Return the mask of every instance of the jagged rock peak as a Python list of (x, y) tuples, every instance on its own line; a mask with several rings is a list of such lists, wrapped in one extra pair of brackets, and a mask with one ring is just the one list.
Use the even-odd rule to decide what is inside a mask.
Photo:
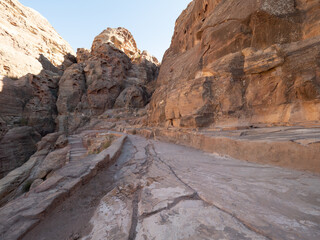
[(38, 59), (41, 55), (52, 63), (53, 65), (58, 66), (64, 62), (64, 56), (68, 54), (74, 54), (74, 52), (70, 45), (59, 35), (46, 19), (33, 9), (24, 6), (16, 0), (0, 0), (0, 27), (0, 75), (12, 77), (20, 77), (25, 75), (28, 73), (37, 74), (44, 68)]
[(92, 52), (96, 51), (103, 44), (109, 44), (122, 51), (134, 62), (138, 61), (139, 62), (143, 59), (148, 59), (148, 61), (152, 62), (157, 65), (159, 65), (159, 63), (157, 59), (153, 56), (152, 56), (146, 51), (141, 52), (137, 47), (135, 40), (132, 35), (127, 29), (120, 27), (116, 28), (108, 28), (101, 33), (97, 36), (96, 36), (94, 40), (91, 48)]
[(137, 48), (136, 43), (130, 32), (123, 28), (112, 29), (111, 27), (105, 30), (94, 39), (91, 50), (80, 48), (77, 51), (77, 64), (73, 65), (65, 71), (59, 83), (59, 91), (57, 103), (59, 130), (67, 132), (73, 132), (93, 117), (102, 115), (108, 110), (112, 109), (127, 108), (125, 109), (142, 108), (148, 104), (155, 89), (157, 76), (159, 71), (159, 64), (158, 60), (146, 51), (141, 51)]

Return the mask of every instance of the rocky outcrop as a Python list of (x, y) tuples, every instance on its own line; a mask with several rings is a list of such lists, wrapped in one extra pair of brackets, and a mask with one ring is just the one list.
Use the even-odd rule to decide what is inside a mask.
[[(7, 152), (11, 153), (11, 155), (0, 158), (2, 165), (5, 163), (10, 164), (17, 163), (16, 157), (20, 162), (18, 169), (16, 166), (4, 177), (0, 181), (0, 206), (2, 206), (9, 201), (21, 195), (29, 190), (34, 181), (39, 182), (45, 180), (50, 177), (50, 173), (52, 174), (55, 170), (64, 165), (67, 159), (67, 152), (66, 144), (60, 144), (64, 141), (61, 141), (65, 136), (60, 133), (56, 133), (48, 134), (39, 141), (40, 136), (33, 132), (31, 127), (23, 127), (16, 130), (11, 130), (13, 137), (11, 144), (14, 145), (17, 141), (17, 139), (21, 141), (15, 147), (4, 144), (0, 145), (7, 148)], [(25, 159), (21, 159), (26, 152), (22, 148), (29, 149), (29, 155), (33, 155)], [(18, 131), (20, 132), (20, 138), (18, 138), (14, 135)], [(2, 143), (6, 143), (3, 138)], [(5, 166), (1, 166), (3, 169)]]
[(176, 22), (175, 30), (171, 45), (164, 56), (158, 79), (158, 86), (151, 100), (150, 124), (192, 128), (205, 127), (256, 126), (310, 124), (319, 124), (320, 116), (320, 21), (319, 17), (320, 9), (319, 1), (291, 0), (280, 1), (268, 0), (259, 1), (255, 0), (242, 1), (236, 0), (220, 1), (194, 0), (181, 15)]
[(148, 102), (155, 88), (155, 81), (157, 77), (159, 64), (157, 60), (145, 51), (138, 50), (135, 42), (130, 32), (123, 28), (112, 29), (108, 28), (94, 39), (91, 50), (83, 49), (78, 49), (77, 56), (78, 63), (73, 65), (66, 70), (59, 83), (59, 94), (57, 102), (57, 106), (59, 115), (58, 119), (59, 129), (70, 133), (86, 122), (93, 116), (97, 116), (109, 109), (116, 108), (135, 108), (144, 107)]
[(24, 6), (16, 0), (2, 0), (0, 3), (0, 19), (2, 20), (0, 24), (0, 38), (1, 42), (0, 51), (0, 75), (16, 78), (21, 77), (29, 73), (35, 74), (36, 75), (40, 73), (43, 68), (41, 59), (38, 58), (42, 55), (55, 66), (61, 65), (64, 61), (64, 57), (69, 53), (73, 53), (73, 50), (67, 42), (61, 38), (46, 19), (33, 9)]
[[(36, 225), (40, 223), (40, 218), (43, 218), (62, 202), (77, 191), (82, 189), (84, 185), (88, 183), (92, 178), (97, 177), (98, 172), (115, 161), (119, 155), (126, 136), (122, 136), (113, 142), (111, 146), (104, 150), (100, 154), (94, 155), (90, 155), (83, 159), (78, 159), (67, 164), (53, 173), (45, 179), (35, 179), (31, 177), (39, 162), (41, 162), (41, 155), (45, 154), (49, 144), (57, 134), (51, 134), (45, 141), (41, 141), (41, 146), (39, 150), (38, 159), (36, 155), (20, 168), (12, 172), (6, 177), (0, 180), (0, 218), (3, 224), (3, 219), (7, 219), (6, 225), (0, 225), (0, 234), (5, 239), (20, 239)], [(24, 191), (24, 195), (13, 200), (12, 201), (13, 196), (19, 192), (12, 186), (17, 186), (17, 184), (29, 176), (30, 174), (30, 178), (21, 186), (17, 189)], [(97, 193), (96, 186), (92, 186), (93, 195)], [(11, 199), (11, 201), (5, 205), (1, 206), (5, 201)], [(105, 176), (112, 176), (108, 172)], [(5, 192), (10, 195), (3, 195)], [(102, 186), (106, 186), (105, 182)]]
[[(36, 148), (35, 143), (40, 140), (42, 136), (55, 131), (56, 127), (55, 121), (57, 114), (57, 110), (56, 105), (58, 89), (58, 82), (61, 76), (59, 73), (52, 72), (48, 70), (44, 70), (38, 75), (29, 74), (16, 80), (8, 78), (3, 79), (4, 86), (3, 90), (0, 94), (0, 142), (10, 139), (10, 145), (3, 145), (0, 149), (0, 162), (5, 165), (10, 164), (10, 168), (4, 168), (0, 167), (2, 173), (6, 172), (20, 166), (25, 161), (33, 154)], [(19, 144), (22, 132), (20, 132), (23, 126), (32, 129), (31, 132), (36, 132), (39, 137), (36, 141), (30, 141), (26, 143), (28, 146), (19, 147), (18, 152), (16, 148)], [(0, 177), (4, 176), (0, 173)], [(12, 132), (17, 134), (11, 134)]]
[[(1, 143), (0, 152), (0, 161), (1, 165), (0, 170), (0, 178), (9, 171), (19, 166), (31, 156), (36, 149), (35, 143), (40, 140), (40, 135), (44, 136), (48, 133), (55, 131), (56, 127), (55, 120), (57, 113), (56, 105), (58, 89), (58, 82), (64, 70), (76, 61), (73, 55), (73, 51), (68, 43), (62, 39), (49, 23), (37, 12), (20, 4), (17, 0), (4, 0), (0, 2), (0, 39), (1, 43), (0, 50), (0, 139)], [(2, 143), (9, 141), (6, 139), (10, 139), (10, 144)], [(20, 128), (26, 126), (31, 128)], [(36, 138), (32, 137), (37, 134)]]
[(28, 160), (31, 155), (36, 151), (36, 144), (41, 138), (38, 132), (36, 132), (32, 127), (28, 127), (19, 127), (9, 130), (7, 134), (0, 140), (0, 178), (2, 177), (12, 170), (21, 165)]

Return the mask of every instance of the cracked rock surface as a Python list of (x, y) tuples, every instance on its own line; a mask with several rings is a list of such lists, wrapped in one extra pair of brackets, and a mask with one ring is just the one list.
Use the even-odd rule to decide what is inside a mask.
[[(88, 183), (91, 187), (84, 186), (80, 191), (64, 202), (27, 235), (24, 239), (34, 239), (34, 235), (41, 239), (105, 239), (319, 239), (320, 235), (320, 175), (290, 170), (272, 166), (255, 164), (215, 155), (181, 146), (135, 136), (129, 136), (117, 162)], [(94, 185), (94, 193), (89, 197), (88, 192), (92, 191)], [(89, 206), (83, 203), (89, 201)]]

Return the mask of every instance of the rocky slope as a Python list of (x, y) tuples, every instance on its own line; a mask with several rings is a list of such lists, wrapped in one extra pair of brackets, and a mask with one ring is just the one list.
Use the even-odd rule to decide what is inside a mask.
[(35, 11), (22, 5), (16, 0), (2, 0), (0, 5), (0, 82), (0, 177), (1, 177), (27, 160), (33, 154), (36, 149), (36, 142), (40, 140), (42, 136), (55, 130), (55, 119), (57, 114), (56, 105), (58, 86), (58, 82), (64, 69), (76, 61), (72, 55), (73, 51), (69, 44), (57, 33), (45, 18)]
[(235, 0), (221, 1), (193, 0), (181, 15), (176, 22), (175, 30), (171, 45), (164, 56), (158, 79), (158, 86), (152, 98), (151, 104), (150, 121), (151, 125), (162, 125), (178, 127), (228, 127), (274, 125), (319, 124), (320, 112), (320, 1), (304, 0), (286, 0), (282, 1), (268, 0), (251, 0), (245, 1)]
[(149, 101), (151, 96), (155, 89), (155, 81), (158, 74), (159, 64), (156, 58), (151, 56), (148, 52), (139, 50), (133, 37), (129, 31), (123, 28), (113, 29), (109, 28), (105, 30), (94, 39), (91, 50), (82, 49), (78, 49), (77, 56), (77, 64), (74, 64), (65, 71), (59, 83), (59, 91), (57, 103), (59, 128), (61, 131), (72, 132), (89, 121), (92, 116), (97, 116), (112, 108), (140, 108), (145, 106)]
[[(87, 155), (87, 150), (83, 147), (81, 138), (75, 139), (71, 137), (67, 138), (65, 134), (71, 134), (79, 127), (84, 125), (93, 118), (98, 117), (106, 111), (115, 108), (121, 108), (116, 110), (130, 115), (131, 109), (144, 107), (149, 101), (154, 89), (159, 67), (158, 60), (145, 51), (141, 52), (137, 47), (134, 39), (129, 31), (123, 28), (112, 29), (108, 28), (95, 38), (91, 50), (78, 49), (77, 58), (73, 58), (68, 55), (62, 69), (56, 67), (48, 61), (50, 69), (44, 68), (39, 75), (28, 74), (15, 80), (7, 77), (4, 81), (13, 82), (10, 89), (6, 88), (0, 100), (13, 99), (12, 105), (1, 105), (0, 110), (7, 114), (0, 115), (5, 119), (3, 135), (0, 139), (0, 177), (10, 173), (0, 180), (0, 206), (19, 196), (31, 187), (31, 189), (51, 177), (55, 171), (66, 165), (75, 158), (80, 158)], [(55, 133), (47, 134), (56, 130)]]
[(36, 143), (47, 134), (59, 130), (70, 133), (87, 122), (91, 116), (96, 116), (111, 108), (131, 108), (144, 107), (149, 101), (154, 90), (159, 64), (157, 60), (145, 51), (141, 52), (137, 47), (132, 35), (128, 30), (122, 28), (114, 29), (109, 28), (96, 37), (91, 50), (79, 49), (77, 58), (73, 56), (73, 51), (67, 42), (63, 40), (48, 22), (38, 13), (33, 10), (22, 5), (17, 0), (5, 0), (0, 2), (0, 33), (0, 128), (0, 179), (10, 171), (24, 163), (37, 150)]

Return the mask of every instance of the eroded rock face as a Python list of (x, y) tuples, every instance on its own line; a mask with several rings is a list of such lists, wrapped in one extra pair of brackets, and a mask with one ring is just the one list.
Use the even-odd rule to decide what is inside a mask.
[(41, 54), (54, 65), (57, 66), (61, 65), (64, 61), (64, 56), (69, 53), (73, 54), (73, 51), (69, 44), (57, 33), (46, 19), (33, 9), (24, 6), (16, 0), (2, 0), (0, 3), (0, 19), (2, 20), (0, 23), (0, 39), (1, 43), (0, 50), (0, 75), (18, 78), (30, 73), (38, 75), (43, 68), (41, 61), (38, 60)]
[(130, 32), (123, 28), (112, 29), (108, 28), (95, 38), (92, 45), (91, 51), (86, 49), (78, 49), (77, 56), (78, 63), (73, 65), (65, 71), (59, 83), (59, 94), (57, 104), (59, 115), (58, 119), (59, 129), (68, 132), (72, 132), (77, 128), (87, 122), (91, 116), (97, 116), (112, 108), (138, 108), (143, 107), (148, 103), (151, 96), (155, 89), (155, 81), (157, 77), (159, 64), (156, 58), (152, 56), (146, 51), (141, 52), (137, 47), (135, 42)]
[[(58, 84), (59, 80), (64, 70), (76, 61), (72, 49), (68, 43), (62, 39), (45, 18), (35, 11), (22, 5), (16, 0), (4, 0), (0, 2), (0, 118), (0, 142), (7, 141), (6, 139), (10, 139), (10, 144), (4, 144), (0, 148), (0, 163), (2, 167), (0, 167), (1, 177), (10, 170), (20, 166), (33, 154), (36, 149), (36, 142), (40, 140), (40, 137), (34, 138), (33, 135), (43, 136), (56, 130), (55, 119), (57, 115), (56, 100), (57, 102)], [(30, 130), (12, 134), (20, 127), (24, 127)]]
[(236, 0), (220, 1), (194, 0), (177, 20), (174, 34), (171, 45), (165, 54), (158, 78), (158, 87), (153, 95), (151, 103), (150, 124), (180, 127), (234, 126), (267, 125), (278, 124), (282, 125), (315, 123), (319, 123), (320, 117), (320, 6), (319, 1), (290, 0), (280, 1), (268, 0), (260, 1), (254, 0), (242, 1)]
[(129, 31), (123, 28), (108, 28), (105, 30), (94, 39), (94, 41), (92, 45), (92, 51), (94, 52), (98, 52), (100, 47), (107, 43), (122, 51), (123, 52), (132, 60), (139, 58), (140, 52), (133, 37)]
[(38, 132), (36, 132), (33, 128), (29, 127), (18, 127), (10, 130), (7, 133), (0, 141), (0, 179), (7, 174), (7, 173), (26, 162), (30, 157), (36, 150), (36, 144), (41, 138)]
[(7, 149), (12, 149), (17, 152), (10, 152), (11, 155), (0, 158), (1, 162), (4, 163), (11, 164), (15, 162), (12, 158), (17, 157), (21, 158), (23, 153), (22, 148), (27, 148), (32, 156), (27, 157), (28, 161), (21, 161), (22, 166), (18, 167), (16, 166), (4, 177), (0, 181), (0, 206), (2, 206), (9, 201), (18, 197), (45, 180), (51, 177), (56, 170), (65, 165), (69, 151), (68, 142), (65, 135), (61, 133), (54, 133), (48, 134), (39, 141), (40, 137), (31, 127), (21, 127), (9, 131), (16, 141), (18, 134), (20, 142), (16, 146), (14, 150), (9, 144), (15, 144), (10, 138), (8, 143), (4, 142), (5, 138), (1, 141)]

